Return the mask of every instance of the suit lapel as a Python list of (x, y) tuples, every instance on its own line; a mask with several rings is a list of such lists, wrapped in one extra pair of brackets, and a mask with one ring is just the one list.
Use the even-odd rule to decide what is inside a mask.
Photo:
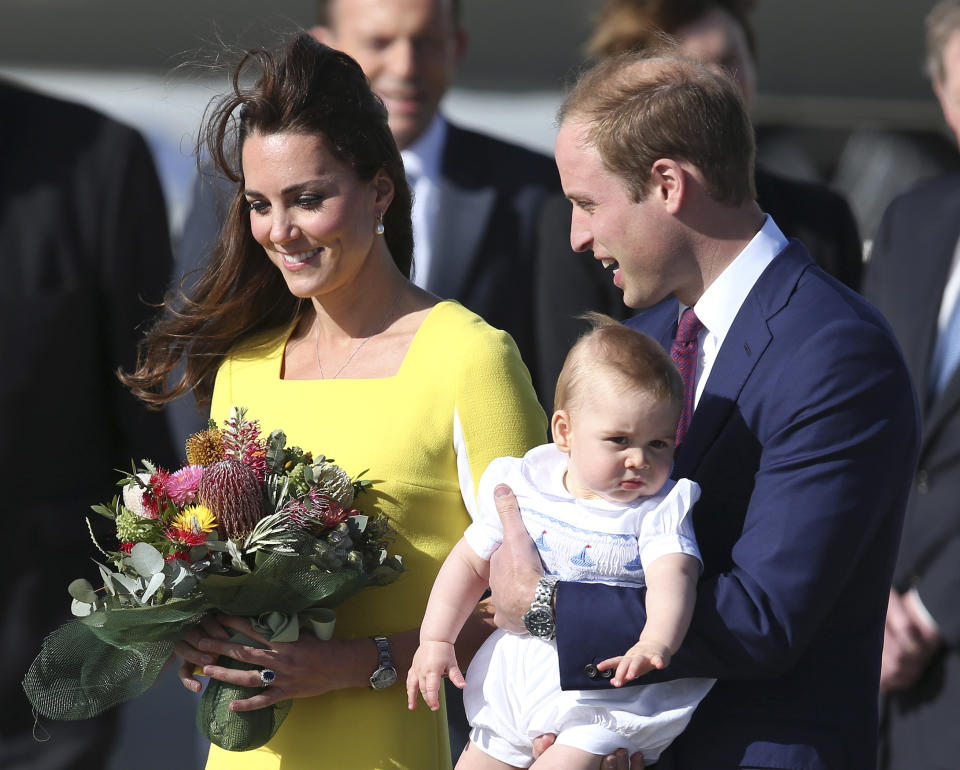
[(793, 242), (777, 256), (760, 277), (742, 305), (719, 350), (676, 461), (675, 475), (692, 477), (706, 453), (727, 422), (737, 403), (745, 384), (769, 345), (772, 337), (767, 320), (785, 305), (803, 271), (813, 264), (805, 249), (797, 242)]
[(480, 251), (484, 235), (487, 231), (496, 200), (495, 187), (479, 185), (474, 165), (482, 160), (470, 146), (469, 135), (449, 123), (443, 155), (441, 177), (438, 181), (436, 214), (431, 226), (431, 256), (432, 264), (427, 289), (441, 298), (453, 298), (463, 296), (476, 261), (480, 258)]

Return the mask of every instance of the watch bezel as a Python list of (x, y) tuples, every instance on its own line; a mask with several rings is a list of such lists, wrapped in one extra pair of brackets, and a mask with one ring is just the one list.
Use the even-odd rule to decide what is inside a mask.
[(386, 689), (396, 683), (398, 679), (398, 675), (394, 666), (381, 666), (370, 676), (370, 684), (373, 689), (380, 690)]
[(552, 639), (555, 634), (555, 621), (553, 615), (549, 607), (544, 606), (542, 607), (532, 607), (523, 617), (524, 624), (528, 632), (533, 636), (544, 639)]

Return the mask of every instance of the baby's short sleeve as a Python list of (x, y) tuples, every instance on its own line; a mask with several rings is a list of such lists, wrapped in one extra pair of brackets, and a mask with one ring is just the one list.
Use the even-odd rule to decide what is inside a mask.
[(688, 479), (679, 479), (659, 504), (641, 518), (638, 542), (642, 567), (646, 571), (651, 563), (661, 556), (673, 553), (683, 553), (696, 557), (702, 563), (702, 558), (697, 544), (690, 513), (694, 505), (700, 497), (701, 491), (697, 483)]
[(464, 532), (464, 539), (480, 558), (487, 560), (501, 543), (503, 534), (501, 522), (495, 506), (493, 490), (500, 483), (506, 483), (513, 487), (520, 476), (518, 472), (522, 459), (513, 457), (501, 457), (493, 460), (484, 471), (478, 484), (477, 495), (477, 516)]

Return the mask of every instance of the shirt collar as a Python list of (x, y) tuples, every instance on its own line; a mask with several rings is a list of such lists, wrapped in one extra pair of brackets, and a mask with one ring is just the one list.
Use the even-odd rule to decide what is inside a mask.
[(448, 125), (441, 115), (437, 113), (426, 130), (412, 145), (401, 152), (402, 159), (407, 173), (414, 176), (435, 179), (439, 177), (443, 150), (447, 134)]
[[(760, 276), (777, 255), (788, 246), (788, 240), (768, 213), (760, 230), (740, 253), (707, 288), (694, 306), (697, 317), (708, 331), (723, 340), (747, 296)], [(680, 313), (686, 308), (681, 302)]]

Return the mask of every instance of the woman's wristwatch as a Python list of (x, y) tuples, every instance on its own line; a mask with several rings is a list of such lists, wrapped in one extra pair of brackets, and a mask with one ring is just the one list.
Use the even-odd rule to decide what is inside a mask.
[(547, 640), (554, 639), (556, 632), (556, 626), (553, 608), (553, 600), (559, 576), (555, 575), (543, 575), (538, 582), (533, 601), (528, 611), (523, 615), (522, 619), (528, 633), (535, 637)]
[(394, 664), (388, 639), (384, 636), (375, 636), (371, 638), (377, 646), (378, 656), (378, 666), (369, 679), (371, 687), (376, 690), (383, 690), (395, 684), (398, 678), (397, 671)]

